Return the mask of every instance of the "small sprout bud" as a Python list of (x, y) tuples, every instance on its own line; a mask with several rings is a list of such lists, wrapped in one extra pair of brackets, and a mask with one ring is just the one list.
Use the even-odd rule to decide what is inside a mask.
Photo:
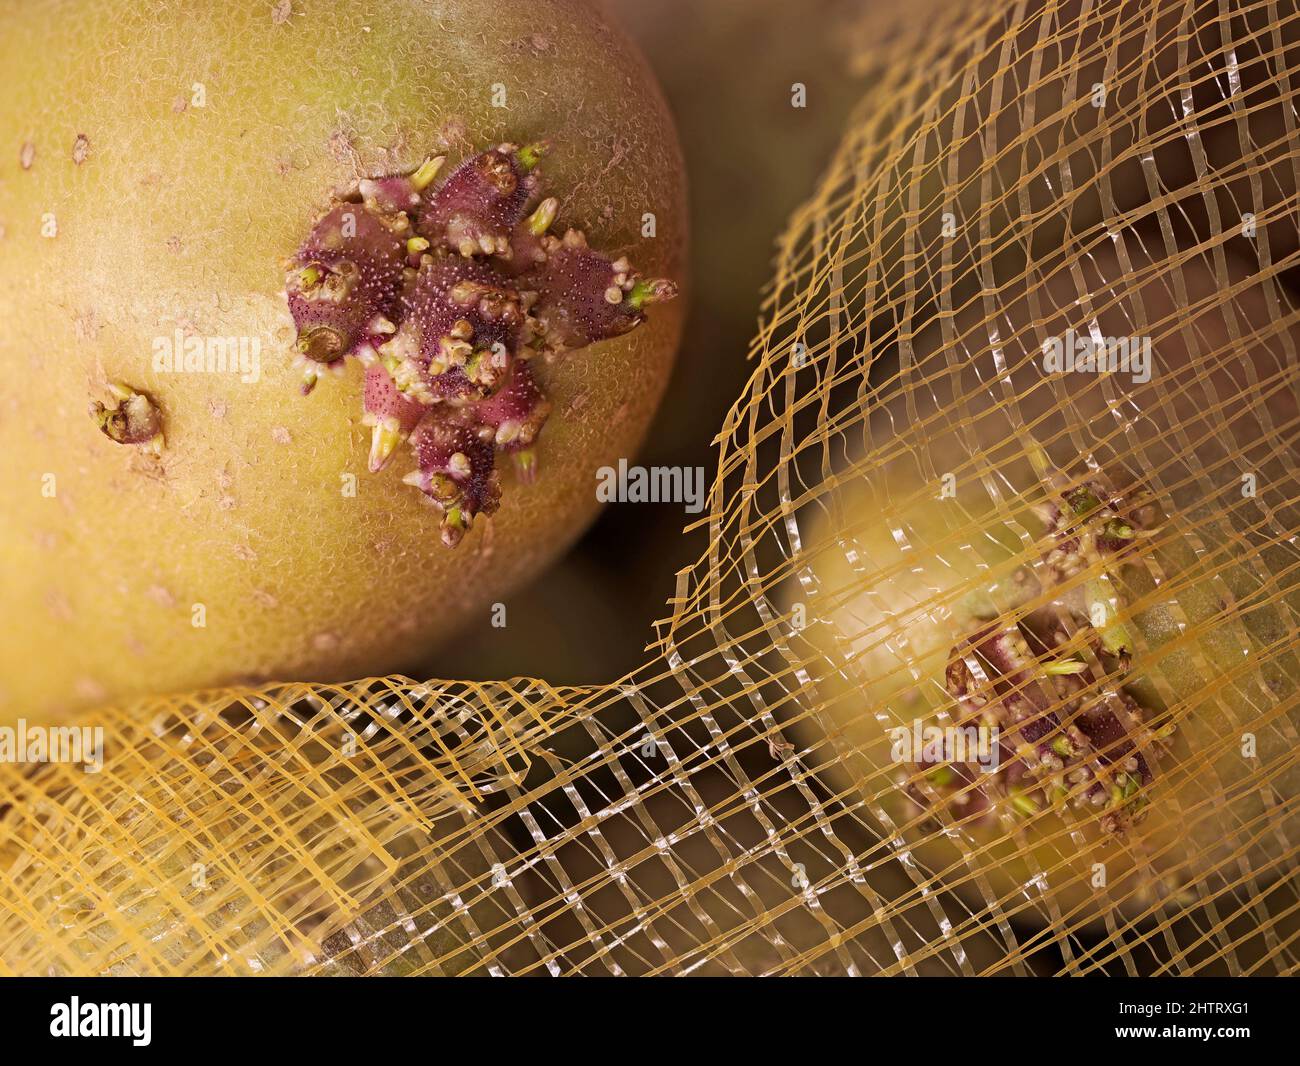
[(102, 432), (110, 439), (120, 444), (143, 445), (156, 455), (160, 455), (164, 442), (160, 414), (157, 407), (147, 395), (116, 383), (109, 383), (108, 390), (117, 403), (111, 408), (97, 401), (91, 405), (90, 412)]
[(369, 469), (372, 474), (382, 470), (403, 438), (403, 433), (390, 421), (377, 422), (372, 431), (372, 440), (369, 458)]
[(1066, 675), (1073, 675), (1085, 672), (1088, 668), (1087, 663), (1077, 660), (1060, 660), (1043, 665), (1042, 669), (1044, 674), (1051, 676)]
[(540, 237), (548, 231), (553, 223), (558, 212), (559, 200), (553, 197), (547, 197), (527, 219), (527, 229), (534, 237)]
[(425, 415), (425, 408), (419, 401), (403, 394), (399, 389), (385, 366), (375, 363), (366, 369), (363, 403), (364, 412), (362, 422), (372, 427), (372, 438), (368, 469), (373, 473), (382, 470), (391, 457), (398, 444), (404, 440)]
[(1102, 648), (1112, 656), (1128, 656), (1135, 646), (1126, 627), (1115, 619), (1118, 611), (1112, 606), (1112, 598), (1109, 594), (1109, 582), (1104, 578), (1099, 577), (1086, 581), (1085, 586), (1089, 617), (1098, 630)]
[(1066, 501), (1076, 516), (1083, 516), (1100, 507), (1102, 501), (1089, 489), (1085, 487), (1074, 490), (1067, 494)]
[(447, 472), (457, 480), (461, 480), (469, 476), (471, 469), (469, 458), (462, 452), (456, 452), (447, 460)]
[(432, 182), (445, 162), (445, 156), (436, 156), (426, 160), (411, 176), (411, 184), (417, 192), (423, 192)]
[(467, 527), (464, 515), (459, 507), (452, 507), (446, 511), (440, 525), (440, 536), (443, 544), (448, 547), (455, 547), (463, 537)]
[(549, 152), (551, 146), (549, 141), (544, 140), (524, 146), (516, 152), (515, 157), (518, 164), (526, 173), (532, 171)]
[(634, 310), (638, 310), (649, 304), (666, 301), (674, 297), (677, 293), (677, 286), (672, 282), (665, 279), (640, 279), (635, 282), (627, 297), (627, 304)]
[(1134, 648), (1134, 643), (1126, 627), (1120, 624), (1116, 623), (1104, 627), (1101, 631), (1101, 641), (1103, 649), (1114, 657), (1126, 657), (1131, 655)]

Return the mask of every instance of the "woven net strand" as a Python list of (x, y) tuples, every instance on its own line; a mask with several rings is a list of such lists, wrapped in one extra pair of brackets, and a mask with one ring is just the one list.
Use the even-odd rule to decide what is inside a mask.
[[(686, 533), (702, 546), (697, 564), (679, 574), (644, 667), (608, 687), (556, 688), (538, 680), (475, 684), (393, 678), (201, 693), (103, 710), (85, 717), (107, 737), (102, 773), (64, 764), (0, 767), (0, 972), (8, 974), (1272, 974), (1294, 972), (1300, 959), (1297, 829), (1297, 515), (1296, 192), (1300, 161), (1293, 81), (1300, 77), (1300, 17), (1292, 4), (1185, 0), (1136, 3), (916, 1), (903, 14), (865, 14), (855, 56), (868, 89), (819, 188), (788, 226), (753, 349), (754, 373), (723, 424), (709, 508)], [(1175, 508), (1172, 526), (1206, 566), (1162, 579), (1174, 600), (1209, 582), (1222, 613), (1185, 619), (1178, 645), (1196, 662), (1208, 632), (1241, 646), (1241, 668), (1214, 672), (1195, 702), (1166, 691), (1167, 713), (1230, 723), (1199, 745), (1161, 757), (1150, 803), (1177, 802), (1184, 826), (1176, 890), (1141, 893), (1118, 879), (1097, 892), (1115, 904), (1085, 914), (1058, 891), (1072, 835), (1031, 848), (1032, 818), (1010, 826), (1000, 841), (1029, 871), (1008, 893), (977, 860), (982, 843), (946, 809), (910, 820), (890, 798), (923, 781), (916, 767), (874, 761), (860, 737), (888, 720), (879, 687), (891, 674), (924, 685), (907, 619), (949, 610), (939, 591), (908, 582), (910, 548), (973, 564), (963, 574), (1041, 564), (1041, 552), (1017, 515), (1040, 499), (1044, 461), (1069, 474), (1125, 470)], [(1041, 374), (1042, 346), (1066, 323), (1126, 323), (1155, 350), (1150, 383)], [(959, 502), (936, 533), (908, 517), (952, 473)], [(988, 515), (999, 515), (1012, 540), (988, 563)], [(1198, 823), (1228, 826), (1217, 847), (1198, 852)], [(928, 844), (955, 840), (954, 863), (939, 870)], [(882, 523), (903, 555), (883, 555), (870, 530)], [(1234, 755), (1241, 731), (1260, 739), (1247, 764)], [(1259, 484), (1252, 497), (1235, 491), (1248, 472)]]

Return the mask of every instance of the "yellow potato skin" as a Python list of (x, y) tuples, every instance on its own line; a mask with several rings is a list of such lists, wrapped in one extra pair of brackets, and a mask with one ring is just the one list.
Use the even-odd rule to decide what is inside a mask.
[[(11, 2), (0, 5), (0, 60), (10, 85), (0, 109), (0, 371), (8, 384), (0, 395), (0, 548), (5, 608), (0, 626), (0, 719), (57, 717), (101, 701), (256, 678), (331, 679), (397, 670), (472, 612), (486, 610), (569, 545), (596, 512), (595, 469), (636, 452), (671, 369), (684, 300), (655, 307), (643, 327), (539, 370), (555, 409), (539, 441), (537, 482), (523, 486), (503, 461), (503, 506), (452, 551), (438, 544), (437, 512), (399, 480), (413, 465), (405, 447), (381, 475), (368, 474), (358, 365), (300, 396), (283, 268), (334, 191), (365, 175), (411, 168), (436, 151), (456, 161), (500, 141), (553, 140), (543, 178), (562, 203), (558, 227), (579, 226), (602, 251), (629, 255), (641, 273), (683, 280), (684, 190), (675, 131), (649, 74), (631, 47), (579, 0), (544, 0), (524, 6), (487, 1), (273, 4), (251, 0), (138, 5), (115, 0), (93, 5)], [(244, 384), (236, 374), (154, 372), (153, 343), (176, 332), (261, 339), (260, 380)], [(159, 460), (102, 436), (86, 411), (113, 380), (147, 392), (161, 408), (167, 444)], [(655, 238), (641, 237), (645, 212), (656, 215)]]

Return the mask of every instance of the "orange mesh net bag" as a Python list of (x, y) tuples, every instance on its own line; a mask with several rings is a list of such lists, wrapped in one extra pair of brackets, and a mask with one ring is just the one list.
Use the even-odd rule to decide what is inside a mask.
[(0, 767), (0, 971), (21, 974), (1189, 974), (1287, 973), (1296, 969), (1300, 549), (1297, 545), (1297, 117), (1293, 108), (1300, 16), (1290, 3), (920, 2), (905, 12), (866, 14), (853, 53), (869, 87), (821, 184), (787, 230), (753, 352), (754, 374), (724, 423), (708, 512), (686, 534), (701, 544), (698, 563), (679, 574), (644, 667), (610, 686), (563, 690), (532, 679), (480, 685), (400, 678), (206, 693), (99, 711), (84, 720), (105, 730), (103, 771), (58, 764)]

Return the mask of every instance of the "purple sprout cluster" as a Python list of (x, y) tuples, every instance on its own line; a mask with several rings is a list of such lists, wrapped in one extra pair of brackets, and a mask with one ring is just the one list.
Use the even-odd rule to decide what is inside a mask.
[(673, 282), (637, 276), (625, 258), (614, 260), (590, 247), (579, 229), (552, 234), (559, 203), (543, 194), (539, 164), (548, 147), (544, 142), (521, 147), (505, 143), (470, 157), (437, 182), (443, 159), (434, 157), (411, 174), (368, 179), (321, 215), (289, 265), (286, 292), (308, 393), (324, 370), (341, 370), (347, 358), (356, 356), (365, 367), (363, 422), (372, 428), (370, 470), (381, 471), (404, 440), (411, 446), (416, 468), (403, 479), (418, 488), (441, 511), (440, 530), (445, 545), (457, 545), (477, 515), (494, 513), (500, 502), (497, 454), (511, 454), (522, 477), (531, 479), (536, 469), (534, 445), (551, 409), (533, 368), (566, 353), (628, 332), (644, 320), (646, 305), (675, 296)]
[[(1123, 500), (1097, 480), (1062, 490), (1037, 511), (1047, 526), (1041, 571), (1044, 576), (1017, 617), (982, 622), (950, 651), (944, 685), (963, 725), (983, 725), (997, 731), (999, 750), (998, 770), (989, 778), (966, 764), (921, 764), (924, 778), (962, 818), (991, 814), (997, 796), (1005, 796), (1014, 812), (1030, 817), (1047, 808), (1098, 815), (1104, 831), (1119, 832), (1143, 814), (1155, 775), (1153, 756), (1167, 744), (1169, 729), (1152, 729), (1141, 706), (1123, 686), (1134, 648), (1122, 620), (1092, 609), (1111, 581), (1105, 575), (1129, 557), (1140, 539), (1150, 535), (1157, 513), (1151, 505), (1122, 510)], [(925, 806), (920, 788), (911, 787), (913, 799)]]

